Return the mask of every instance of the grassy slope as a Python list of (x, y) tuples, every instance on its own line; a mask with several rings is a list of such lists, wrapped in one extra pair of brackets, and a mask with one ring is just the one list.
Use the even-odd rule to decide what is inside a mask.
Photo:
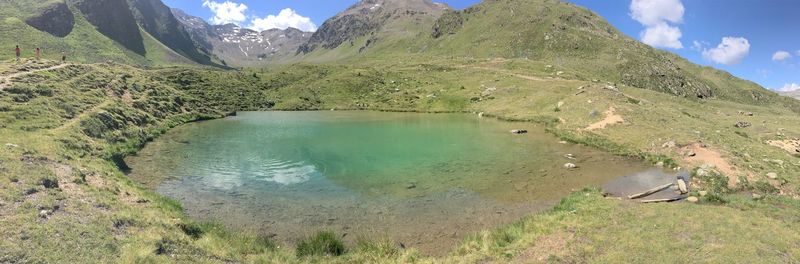
[[(511, 75), (516, 69), (546, 69), (541, 65), (523, 60), (450, 61), (427, 58), (420, 62), (408, 60), (399, 65), (380, 61), (364, 61), (359, 65), (297, 65), (267, 70), (228, 72), (176, 67), (147, 71), (119, 65), (78, 65), (19, 78), (0, 94), (0, 133), (5, 141), (19, 147), (4, 147), (0, 155), (0, 214), (3, 218), (0, 261), (47, 262), (82, 261), (277, 262), (475, 262), (484, 261), (641, 262), (652, 256), (667, 262), (689, 259), (713, 262), (796, 261), (800, 258), (797, 210), (798, 202), (786, 197), (797, 194), (798, 159), (761, 143), (780, 127), (790, 136), (798, 135), (800, 119), (785, 107), (762, 107), (716, 100), (706, 101), (665, 96), (654, 91), (621, 87), (625, 95), (602, 89), (600, 85), (568, 77), (555, 79), (555, 74)], [(603, 198), (595, 191), (578, 192), (551, 211), (469, 238), (449, 256), (433, 260), (389, 243), (359, 243), (342, 257), (296, 258), (291, 250), (280, 249), (266, 239), (231, 232), (214, 225), (196, 225), (182, 215), (179, 205), (127, 180), (111, 161), (138, 149), (142, 143), (176, 125), (198, 119), (221, 116), (230, 111), (268, 109), (328, 109), (332, 108), (409, 110), (418, 111), (478, 111), (508, 119), (545, 122), (553, 133), (572, 141), (596, 146), (625, 155), (643, 155), (655, 161), (673, 159), (685, 167), (676, 151), (659, 147), (668, 138), (683, 143), (701, 140), (726, 153), (725, 157), (758, 173), (779, 170), (782, 181), (773, 183), (788, 195), (772, 196), (775, 189), (744, 187), (739, 192), (767, 194), (764, 200), (752, 200), (714, 183), (716, 178), (697, 178), (699, 184), (712, 192), (702, 205), (685, 204), (643, 205)], [(593, 110), (602, 111), (614, 104), (627, 123), (591, 133), (577, 130), (600, 119), (588, 114)], [(752, 111), (754, 127), (746, 130), (747, 138), (735, 133), (731, 125), (738, 110)], [(58, 180), (58, 188), (46, 188), (43, 179)], [(3, 64), (7, 72), (21, 70), (18, 65)], [(760, 158), (786, 160), (782, 167)], [(584, 93), (574, 95), (580, 86), (588, 87)], [(558, 102), (565, 102), (559, 112), (554, 110)], [(740, 156), (745, 149), (753, 159)]]
[(60, 59), (62, 52), (66, 52), (70, 61), (87, 63), (112, 61), (134, 65), (159, 65), (194, 64), (163, 45), (148, 34), (142, 33), (147, 54), (143, 57), (130, 51), (98, 32), (74, 7), (75, 25), (71, 33), (63, 39), (38, 30), (26, 24), (24, 20), (28, 17), (38, 13), (50, 3), (59, 2), (54, 0), (47, 2), (27, 3), (30, 1), (21, 1), (15, 0), (0, 3), (0, 31), (3, 35), (9, 37), (0, 38), (0, 47), (4, 47), (5, 52), (0, 52), (0, 60), (10, 59), (14, 57), (13, 46), (20, 45), (23, 49), (23, 57), (30, 58), (34, 57), (34, 47), (42, 47), (42, 58), (54, 60)]

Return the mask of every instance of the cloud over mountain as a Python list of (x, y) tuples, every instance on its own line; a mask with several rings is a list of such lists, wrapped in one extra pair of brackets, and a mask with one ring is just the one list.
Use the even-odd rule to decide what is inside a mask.
[(640, 34), (640, 38), (643, 43), (656, 47), (679, 49), (683, 48), (681, 41), (682, 34), (681, 29), (670, 24), (682, 23), (685, 10), (681, 0), (633, 0), (630, 5), (631, 17), (646, 27)]
[(302, 30), (302, 31), (311, 32), (316, 31), (317, 27), (311, 20), (309, 17), (302, 16), (294, 10), (290, 8), (286, 8), (281, 10), (278, 15), (269, 15), (263, 18), (256, 18), (252, 19), (248, 28), (258, 31), (261, 31), (275, 28), (284, 30), (290, 27)]
[(245, 4), (241, 4), (229, 1), (222, 2), (210, 1), (207, 0), (203, 2), (203, 6), (209, 8), (215, 16), (209, 19), (212, 24), (225, 24), (232, 23), (237, 25), (246, 20), (245, 12), (248, 8)]
[(736, 37), (724, 37), (719, 45), (715, 48), (707, 49), (702, 52), (704, 58), (719, 64), (728, 65), (738, 64), (749, 54), (750, 44), (746, 38)]

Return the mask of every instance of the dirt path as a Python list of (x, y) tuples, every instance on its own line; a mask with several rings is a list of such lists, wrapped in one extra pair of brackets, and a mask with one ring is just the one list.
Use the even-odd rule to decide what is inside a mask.
[(589, 131), (602, 129), (606, 128), (606, 126), (625, 122), (622, 116), (615, 113), (616, 111), (615, 107), (612, 106), (604, 113), (606, 117), (602, 120), (598, 122), (591, 124), (583, 130)]
[(0, 76), (0, 90), (2, 90), (7, 87), (12, 79), (19, 77), (44, 71), (48, 71), (63, 68), (68, 66), (71, 64), (58, 64), (60, 65), (53, 66), (46, 68), (38, 69), (30, 71), (20, 72), (4, 76)]
[(479, 66), (469, 66), (469, 68), (483, 70), (491, 71), (504, 74), (511, 75), (511, 76), (523, 79), (534, 81), (546, 81), (551, 80), (553, 79), (549, 79), (533, 76), (519, 74), (496, 68), (491, 67)]

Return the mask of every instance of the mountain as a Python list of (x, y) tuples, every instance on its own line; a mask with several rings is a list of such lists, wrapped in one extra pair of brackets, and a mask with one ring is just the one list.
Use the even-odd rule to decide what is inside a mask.
[[(499, 0), (485, 1), (463, 10), (457, 11), (423, 0), (403, 1), (381, 0), (364, 0), (325, 22), (309, 41), (298, 50), (302, 54), (310, 54), (304, 60), (313, 61), (325, 56), (344, 58), (358, 56), (379, 58), (412, 56), (450, 58), (490, 58), (525, 59), (544, 68), (549, 65), (542, 73), (549, 74), (561, 73), (578, 79), (599, 80), (652, 90), (676, 96), (703, 99), (720, 99), (751, 104), (788, 104), (780, 96), (752, 82), (737, 78), (726, 72), (694, 64), (672, 53), (653, 48), (623, 34), (601, 17), (589, 10), (572, 4), (556, 0)], [(335, 56), (317, 53), (321, 50), (339, 49)]]
[(446, 5), (426, 0), (362, 0), (326, 21), (314, 34), (293, 29), (258, 32), (232, 25), (210, 25), (201, 19), (167, 7), (159, 0), (51, 0), (32, 2), (20, 0), (0, 1), (0, 14), (13, 18), (0, 25), (0, 31), (11, 37), (0, 40), (0, 44), (10, 46), (19, 42), (26, 46), (41, 45), (45, 50), (66, 51), (80, 61), (102, 61), (111, 59), (133, 64), (225, 64), (238, 67), (255, 67), (296, 62), (327, 62), (361, 58), (377, 59), (418, 57), (423, 58), (491, 58), (524, 59), (540, 66), (540, 74), (554, 74), (560, 72), (566, 77), (587, 80), (598, 80), (652, 90), (676, 96), (703, 99), (721, 99), (752, 104), (786, 104), (782, 97), (754, 83), (739, 79), (725, 72), (696, 65), (672, 53), (653, 48), (623, 34), (601, 17), (582, 7), (555, 0), (498, 0), (486, 1), (463, 10), (453, 10)]
[[(87, 62), (98, 62), (113, 61), (136, 65), (175, 65), (198, 64), (214, 66), (222, 66), (214, 62), (215, 58), (197, 46), (183, 27), (172, 15), (168, 8), (160, 0), (46, 0), (40, 1), (9, 0), (0, 2), (0, 17), (4, 17), (4, 23), (0, 24), (0, 34), (9, 37), (0, 38), (0, 45), (9, 46), (20, 45), (23, 49), (23, 56), (32, 56), (33, 47), (40, 47), (45, 58), (58, 59), (62, 53), (66, 53), (70, 61)], [(0, 58), (9, 58), (10, 54), (0, 54)]]
[(407, 0), (403, 1), (391, 0), (363, 0), (324, 22), (322, 26), (312, 35), (308, 42), (304, 44), (297, 50), (298, 54), (308, 54), (320, 49), (335, 49), (344, 45), (357, 48), (357, 53), (362, 53), (379, 42), (390, 43), (394, 40), (418, 37), (422, 32), (427, 32), (433, 22), (446, 11), (451, 10), (447, 5), (426, 0)]
[(172, 13), (189, 33), (191, 37), (197, 44), (222, 60), (228, 65), (237, 67), (258, 66), (285, 61), (294, 55), (298, 47), (309, 39), (312, 33), (304, 32), (294, 28), (287, 28), (286, 30), (274, 29), (258, 32), (232, 24), (220, 25), (211, 25), (201, 18), (189, 15), (178, 9), (172, 9)]
[(787, 92), (781, 92), (780, 94), (784, 96), (790, 97), (798, 99), (800, 99), (800, 90), (795, 90), (797, 91)]
[(73, 0), (73, 4), (92, 25), (94, 25), (99, 32), (128, 49), (140, 55), (145, 55), (146, 51), (144, 45), (144, 41), (128, 4), (125, 0)]
[(191, 39), (190, 35), (180, 22), (174, 17), (170, 9), (159, 0), (127, 0), (133, 15), (141, 28), (160, 42), (172, 50), (193, 61), (201, 64), (210, 65), (215, 65), (211, 57), (206, 50), (200, 49), (196, 43)]

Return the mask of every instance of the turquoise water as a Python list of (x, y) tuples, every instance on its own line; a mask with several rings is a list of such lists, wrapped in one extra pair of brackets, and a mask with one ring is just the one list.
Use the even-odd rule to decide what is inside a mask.
[[(540, 128), (528, 123), (511, 123), (479, 118), (472, 115), (363, 112), (244, 112), (235, 117), (191, 124), (174, 129), (127, 161), (132, 170), (129, 176), (181, 202), (189, 215), (200, 220), (219, 221), (231, 227), (274, 235), (277, 240), (290, 244), (321, 229), (333, 230), (352, 240), (362, 237), (394, 240), (432, 254), (444, 252), (469, 233), (511, 222), (550, 205), (573, 190), (589, 185), (599, 186), (618, 177), (653, 169), (642, 162), (613, 156), (597, 150), (559, 142)], [(523, 128), (532, 132), (524, 135), (512, 135), (508, 130)], [(569, 170), (562, 166), (568, 162), (577, 164), (580, 168)]]

